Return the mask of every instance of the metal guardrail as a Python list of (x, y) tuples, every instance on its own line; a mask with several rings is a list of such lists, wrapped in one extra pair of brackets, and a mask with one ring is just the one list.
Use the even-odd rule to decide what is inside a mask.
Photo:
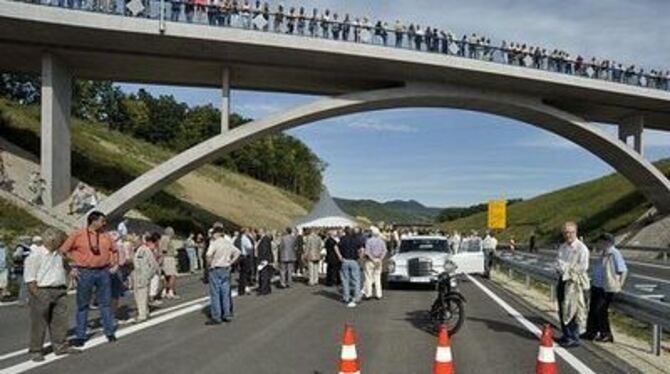
[(658, 247), (644, 246), (626, 245), (621, 246), (617, 246), (618, 249), (633, 250), (639, 251), (652, 252), (661, 253), (663, 261), (668, 261), (670, 254), (670, 247)]
[[(651, 324), (651, 339), (650, 344), (652, 353), (657, 356), (661, 354), (661, 348), (662, 334), (663, 330), (670, 331), (670, 304), (648, 299), (642, 298), (629, 292), (624, 291), (615, 295), (612, 307), (618, 311), (625, 314), (634, 319)], [(510, 275), (515, 271), (526, 275), (526, 286), (530, 287), (530, 280), (533, 279), (550, 285), (550, 297), (553, 302), (555, 299), (555, 288), (551, 286), (558, 281), (558, 274), (544, 269), (524, 264), (517, 263), (507, 258), (496, 256), (495, 258), (497, 262), (507, 267)]]

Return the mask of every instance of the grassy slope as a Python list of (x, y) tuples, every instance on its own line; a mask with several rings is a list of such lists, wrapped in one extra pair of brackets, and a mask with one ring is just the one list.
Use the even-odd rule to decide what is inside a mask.
[[(293, 221), (295, 217), (304, 214), (311, 203), (306, 199), (248, 177), (211, 165), (207, 165), (177, 181), (138, 207), (143, 213), (159, 224), (185, 229), (194, 224), (208, 224), (223, 217), (231, 226), (249, 225), (279, 228)], [(109, 193), (123, 186), (155, 165), (170, 158), (173, 154), (162, 148), (115, 131), (108, 130), (105, 126), (80, 120), (73, 120), (73, 175), (104, 192)], [(5, 99), (0, 99), (0, 135), (35, 154), (39, 154), (39, 106), (26, 107)]]
[[(627, 227), (652, 206), (625, 178), (618, 174), (613, 174), (604, 177), (536, 197), (508, 207), (508, 229), (501, 233), (501, 237), (506, 241), (511, 235), (518, 241), (526, 242), (531, 232), (536, 229), (539, 239), (546, 241), (558, 238), (561, 224), (569, 219), (579, 222), (581, 233), (590, 238), (604, 231), (616, 232)], [(442, 229), (463, 231), (472, 229), (481, 230), (486, 227), (487, 213), (485, 212), (439, 225)], [(670, 173), (670, 161), (664, 160), (655, 163), (666, 176)]]
[(48, 226), (45, 225), (25, 211), (0, 198), (0, 237), (8, 245), (12, 244), (19, 235), (27, 235), (32, 236), (44, 231)]

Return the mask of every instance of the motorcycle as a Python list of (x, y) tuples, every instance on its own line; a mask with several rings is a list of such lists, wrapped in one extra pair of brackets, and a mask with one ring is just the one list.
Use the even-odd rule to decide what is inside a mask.
[(456, 334), (461, 327), (465, 319), (465, 313), (464, 304), (466, 301), (464, 297), (458, 290), (458, 283), (454, 273), (457, 267), (454, 263), (445, 266), (445, 271), (438, 274), (438, 279), (436, 285), (437, 295), (432, 305), (430, 312), (430, 317), (437, 328), (442, 325), (446, 326), (449, 336)]

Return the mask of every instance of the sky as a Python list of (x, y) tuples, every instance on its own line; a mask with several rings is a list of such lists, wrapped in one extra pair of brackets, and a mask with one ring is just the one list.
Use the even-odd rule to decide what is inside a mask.
[[(416, 108), (379, 111), (346, 116), (310, 124), (287, 131), (306, 143), (328, 166), (325, 172), (325, 185), (336, 197), (373, 199), (381, 201), (414, 199), (428, 206), (444, 207), (477, 204), (493, 198), (528, 198), (613, 172), (609, 166), (590, 153), (561, 138), (530, 125), (498, 116), (461, 110)], [(444, 0), (344, 1), (311, 0), (311, 2), (282, 1), (288, 7), (308, 4), (312, 7), (392, 22), (396, 20), (429, 25), (461, 34), (474, 32), (491, 38), (496, 46), (503, 40), (566, 50), (573, 55), (595, 56), (643, 66), (647, 69), (670, 69), (670, 51), (667, 47), (667, 30), (670, 0), (489, 0)], [(319, 99), (313, 96), (242, 91), (233, 91), (231, 101), (233, 111), (252, 118), (258, 118)], [(208, 89), (122, 84), (124, 90), (133, 91), (143, 87), (157, 94), (172, 94), (179, 100), (195, 105), (219, 102), (219, 91)], [(644, 154), (650, 160), (670, 157), (670, 135), (646, 130)], [(615, 137), (615, 126), (602, 126)]]

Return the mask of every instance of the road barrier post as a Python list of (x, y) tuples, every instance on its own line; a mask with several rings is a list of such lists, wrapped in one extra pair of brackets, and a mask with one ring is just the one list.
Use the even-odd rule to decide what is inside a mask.
[(550, 293), (550, 300), (552, 303), (556, 301), (556, 297), (555, 288), (550, 283), (549, 287)]
[(661, 326), (657, 324), (653, 324), (652, 327), (652, 336), (651, 347), (652, 353), (653, 355), (660, 356), (661, 352), (662, 332), (662, 328)]
[(530, 289), (531, 278), (530, 275), (526, 274), (525, 277), (525, 283), (526, 289)]
[(662, 258), (664, 262), (667, 262), (668, 260), (668, 253), (669, 252), (665, 251), (662, 254)]
[(159, 20), (159, 31), (162, 35), (165, 31), (166, 26), (165, 23), (165, 0), (160, 0)]
[(508, 278), (511, 278), (509, 279), (513, 278), (513, 270), (510, 266), (508, 269)]

